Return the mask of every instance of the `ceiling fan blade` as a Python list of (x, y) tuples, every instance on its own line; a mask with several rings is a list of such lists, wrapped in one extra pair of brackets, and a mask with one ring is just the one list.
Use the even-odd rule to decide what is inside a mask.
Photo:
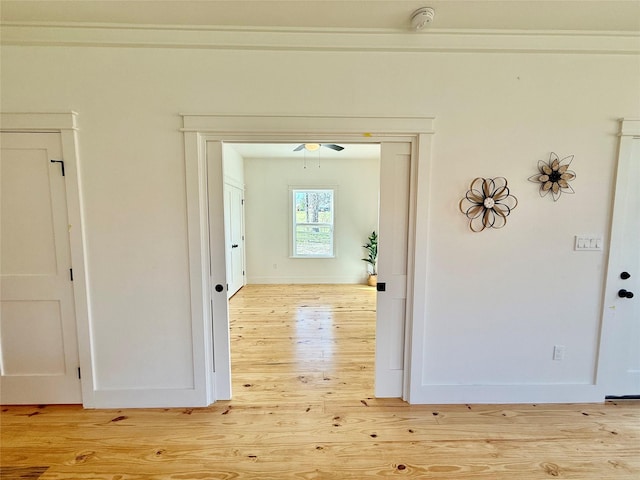
[(301, 144), (292, 151), (299, 151), (305, 148), (305, 145), (303, 144)]
[(344, 148), (344, 147), (334, 144), (322, 144), (322, 146), (338, 151), (342, 151)]

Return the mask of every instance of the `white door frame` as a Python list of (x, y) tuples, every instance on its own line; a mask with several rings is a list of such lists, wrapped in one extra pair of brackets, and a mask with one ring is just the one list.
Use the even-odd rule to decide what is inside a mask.
[(64, 113), (0, 113), (0, 131), (5, 132), (38, 133), (56, 133), (60, 135), (62, 152), (65, 169), (65, 180), (67, 199), (67, 212), (69, 224), (69, 239), (74, 280), (73, 285), (79, 360), (82, 374), (81, 379), (83, 405), (88, 408), (94, 406), (94, 388), (90, 336), (87, 273), (85, 254), (85, 234), (83, 226), (83, 213), (79, 177), (79, 157), (77, 147), (77, 113), (72, 112)]
[(411, 384), (421, 384), (426, 308), (428, 214), (430, 182), (431, 143), (434, 119), (429, 117), (399, 117), (369, 116), (363, 117), (303, 115), (278, 116), (247, 115), (182, 114), (185, 146), (185, 164), (186, 180), (193, 344), (195, 384), (204, 387), (203, 405), (208, 405), (218, 399), (225, 399), (215, 393), (228, 391), (227, 378), (216, 378), (213, 367), (214, 341), (211, 337), (212, 328), (209, 274), (207, 208), (206, 141), (215, 141), (268, 143), (273, 142), (312, 142), (375, 143), (399, 141), (412, 143), (408, 261), (408, 289), (405, 343), (404, 399), (411, 401)]

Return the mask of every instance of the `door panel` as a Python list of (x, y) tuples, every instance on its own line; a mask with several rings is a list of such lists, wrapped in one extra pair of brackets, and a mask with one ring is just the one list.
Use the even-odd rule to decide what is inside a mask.
[(244, 249), (243, 226), (243, 190), (232, 185), (224, 184), (225, 196), (225, 223), (226, 239), (228, 295), (229, 298), (237, 292), (244, 284)]
[[(57, 265), (53, 212), (50, 207), (52, 200), (49, 184), (49, 173), (50, 167), (46, 150), (30, 149), (12, 149), (3, 142), (2, 176), (4, 180), (2, 184), (2, 197), (3, 201), (2, 218), (2, 275), (51, 275), (56, 273)], [(26, 223), (24, 219), (31, 219)]]
[(229, 331), (228, 302), (226, 290), (227, 280), (226, 267), (225, 226), (223, 175), (223, 144), (219, 141), (206, 141), (208, 200), (209, 243), (210, 257), (210, 294), (212, 308), (213, 336), (213, 359), (215, 400), (225, 400), (231, 398), (230, 332)]
[[(637, 187), (640, 183), (640, 137), (623, 137), (621, 138), (612, 229), (603, 325), (602, 362), (599, 381), (605, 385), (605, 394), (615, 396), (640, 395), (640, 191)], [(634, 296), (628, 299), (621, 291), (633, 292)], [(627, 272), (630, 276), (626, 279), (622, 272)], [(640, 133), (640, 121), (638, 121), (638, 133)]]
[(385, 291), (378, 292), (377, 301), (375, 389), (375, 396), (380, 397), (401, 397), (403, 393), (404, 354), (407, 289), (407, 263), (409, 220), (409, 193), (411, 169), (411, 143), (381, 143), (380, 177), (380, 189), (378, 282), (385, 283)]
[(32, 375), (64, 375), (65, 367), (64, 344), (62, 336), (60, 302), (56, 301), (3, 301), (1, 309), (2, 321), (3, 374), (9, 376)]
[(59, 134), (37, 133), (3, 133), (1, 138), (2, 154), (0, 161), (1, 214), (0, 280), (1, 284), (0, 335), (2, 404), (33, 403), (81, 403), (80, 383), (77, 372), (78, 356), (69, 242), (65, 183), (60, 164), (50, 160), (62, 160)]

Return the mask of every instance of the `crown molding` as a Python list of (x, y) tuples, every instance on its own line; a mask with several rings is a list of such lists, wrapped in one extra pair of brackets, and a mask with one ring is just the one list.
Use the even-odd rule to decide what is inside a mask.
[(418, 33), (394, 30), (314, 29), (226, 27), (207, 28), (187, 26), (129, 25), (95, 24), (25, 23), (8, 22), (1, 24), (0, 41), (3, 45), (34, 46), (80, 46), (164, 48), (223, 49), (291, 51), (437, 52), (538, 53), (613, 54), (640, 55), (640, 32), (528, 31), (484, 30), (442, 30), (432, 29)]

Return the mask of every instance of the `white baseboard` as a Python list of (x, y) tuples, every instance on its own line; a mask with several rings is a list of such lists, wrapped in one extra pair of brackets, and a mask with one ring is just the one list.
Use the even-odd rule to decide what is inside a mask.
[(361, 276), (311, 276), (284, 276), (280, 277), (270, 276), (251, 276), (247, 277), (247, 284), (366, 284), (366, 278)]
[(600, 403), (604, 401), (605, 395), (602, 388), (598, 385), (584, 384), (550, 384), (530, 385), (423, 385), (417, 389), (412, 389), (409, 400), (410, 404), (486, 404), (577, 403)]
[(204, 392), (193, 389), (123, 389), (119, 390), (95, 390), (91, 404), (84, 402), (84, 408), (100, 408), (104, 409), (117, 408), (169, 408), (192, 407), (206, 407), (207, 403)]

